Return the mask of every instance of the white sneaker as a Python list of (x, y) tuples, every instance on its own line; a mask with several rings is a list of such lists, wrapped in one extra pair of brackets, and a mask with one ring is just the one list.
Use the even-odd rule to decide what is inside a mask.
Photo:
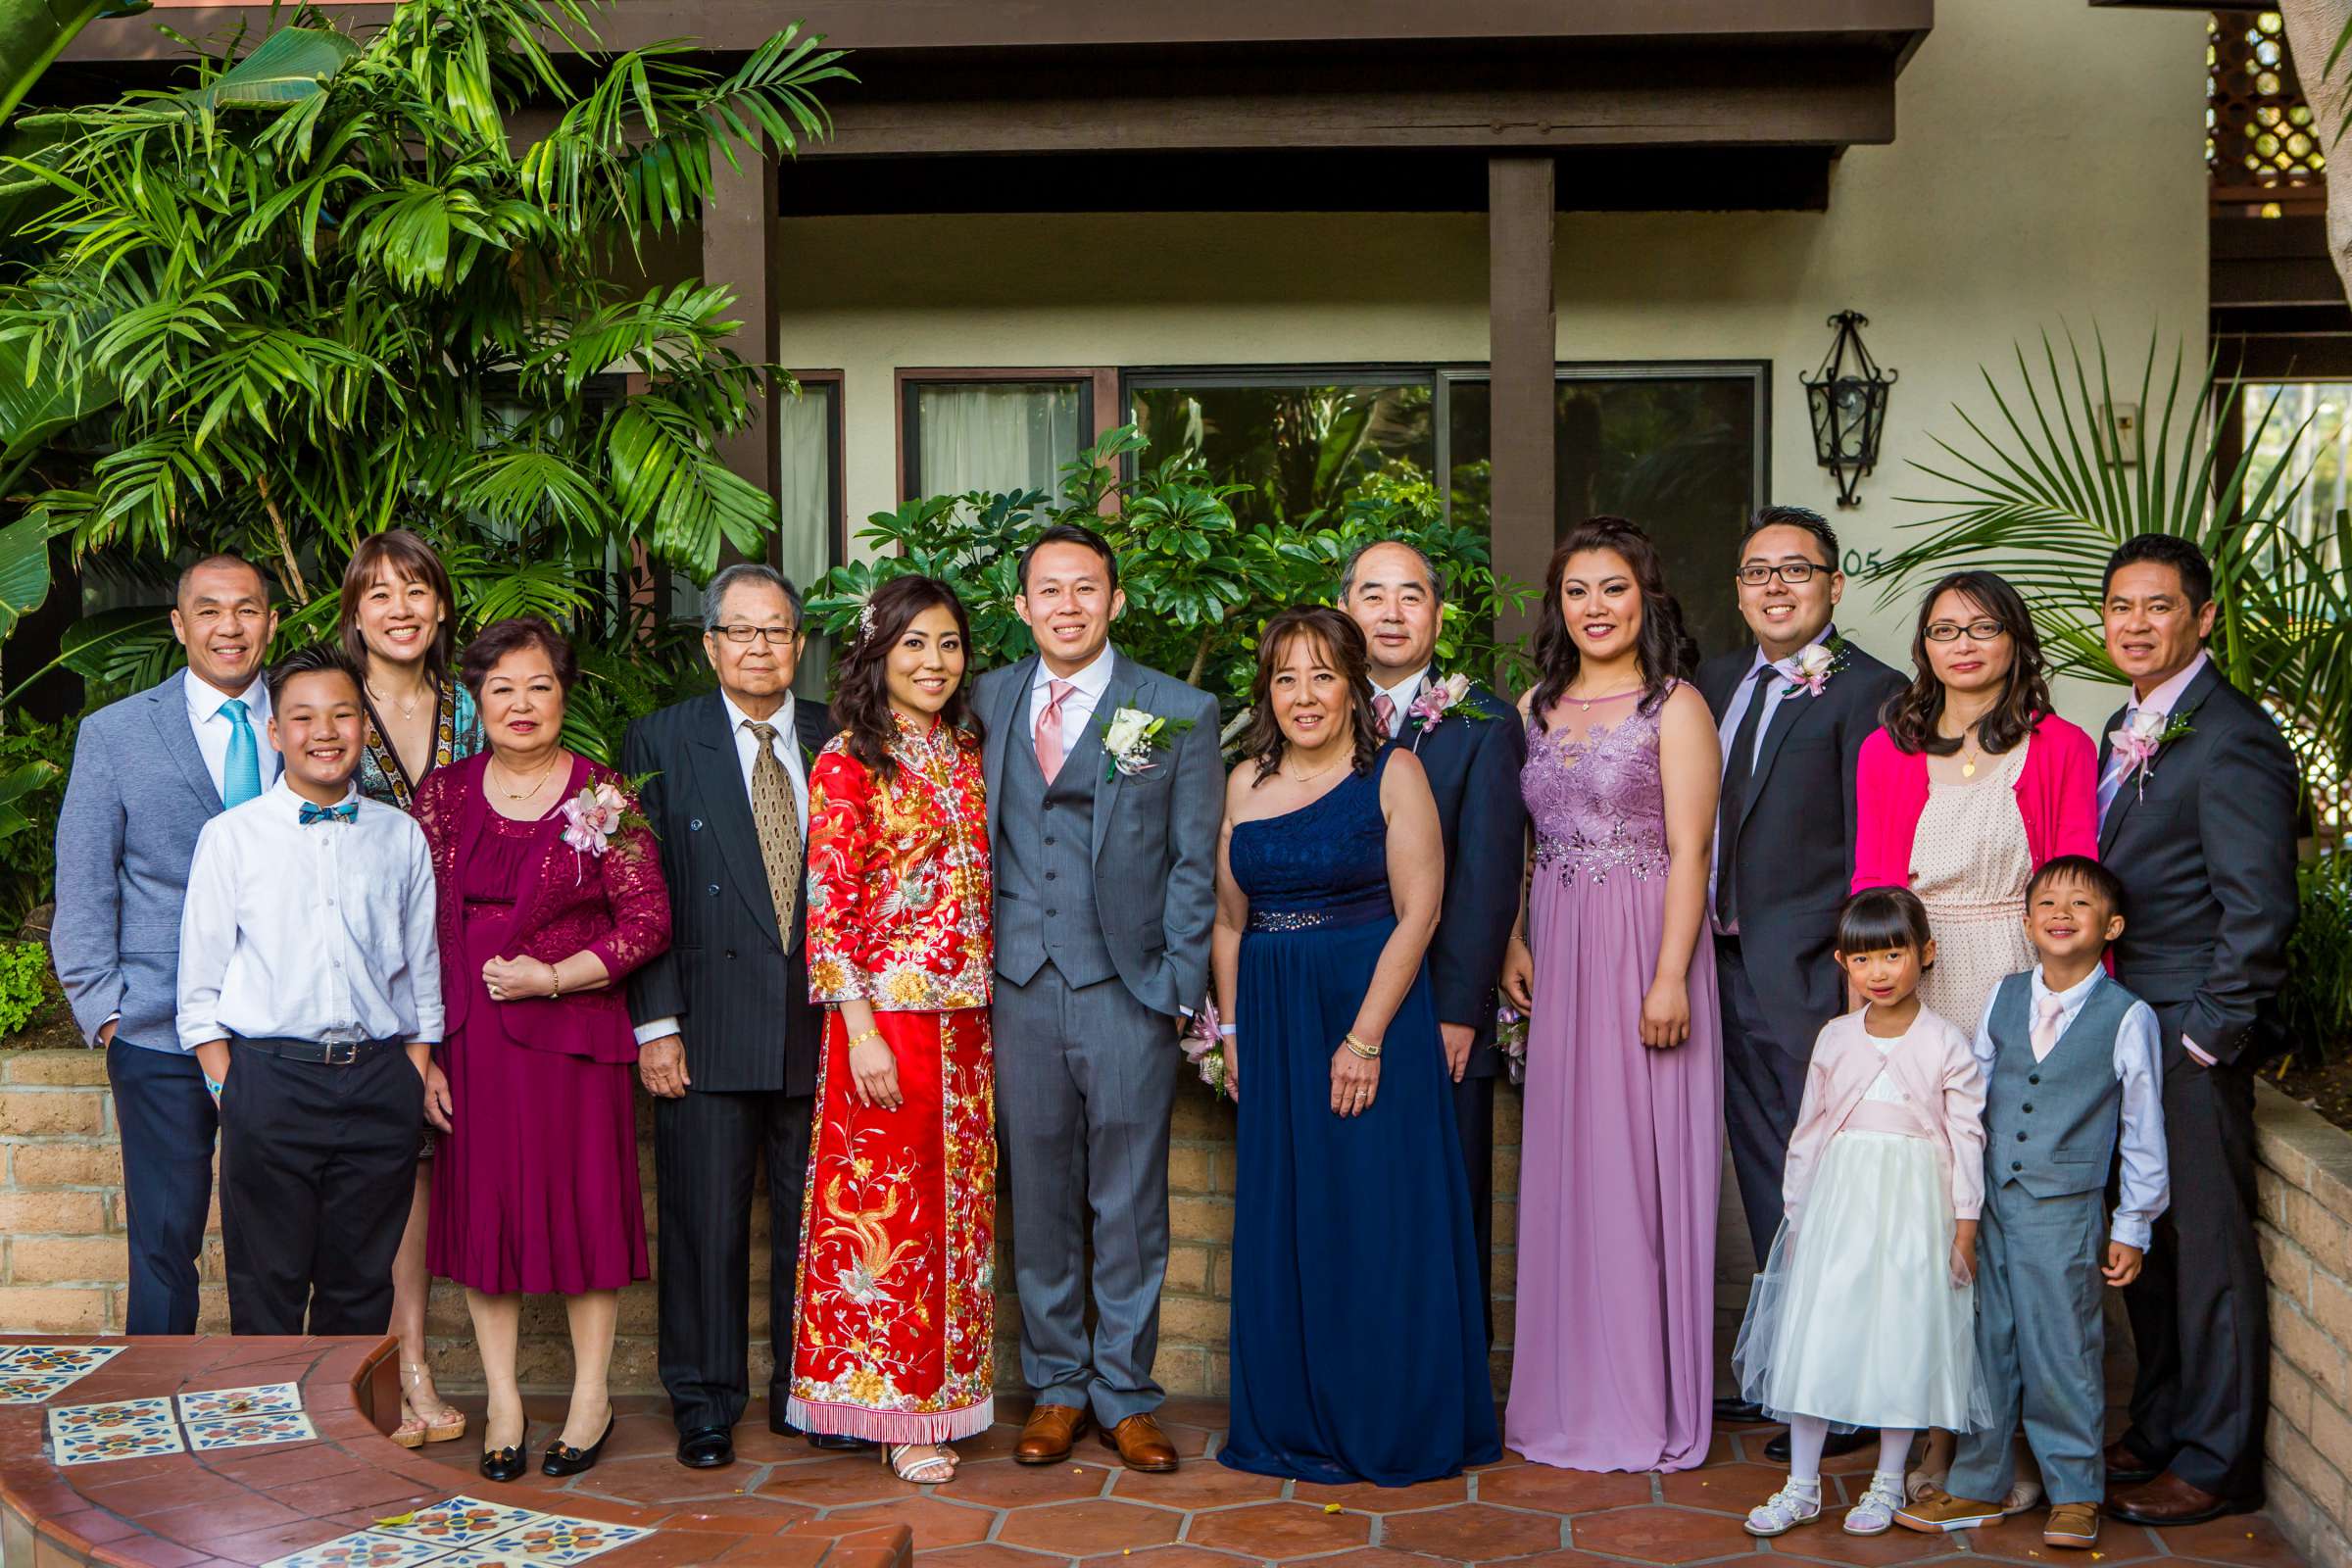
[(1752, 1509), (1743, 1524), (1748, 1534), (1760, 1538), (1771, 1538), (1783, 1535), (1798, 1525), (1815, 1522), (1821, 1517), (1822, 1507), (1819, 1485), (1809, 1494), (1792, 1483), (1785, 1486), (1764, 1503)]
[(1904, 1499), (1898, 1495), (1892, 1484), (1876, 1477), (1859, 1502), (1850, 1509), (1843, 1522), (1844, 1532), (1858, 1536), (1874, 1536), (1886, 1533), (1892, 1525), (1895, 1511), (1903, 1505)]

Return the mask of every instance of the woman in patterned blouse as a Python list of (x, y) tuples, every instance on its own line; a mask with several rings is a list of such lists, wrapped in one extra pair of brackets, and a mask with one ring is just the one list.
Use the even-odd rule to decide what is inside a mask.
[(903, 1480), (935, 1484), (955, 1475), (954, 1440), (981, 1433), (992, 1423), (994, 1185), (991, 884), (980, 738), (964, 695), (969, 622), (954, 592), (930, 577), (900, 577), (875, 591), (837, 673), (833, 711), (846, 726), (810, 769), (807, 948), (812, 999), (829, 1009), (816, 1092), (816, 1122), (804, 1210), (789, 1421), (808, 1431), (871, 1439)]
[[(412, 811), (416, 787), (434, 769), (475, 755), (484, 744), (472, 696), (454, 675), (455, 606), (451, 578), (432, 546), (407, 528), (393, 528), (363, 538), (346, 567), (340, 590), (338, 642), (353, 667), (362, 673), (364, 734), (359, 788), (368, 798)], [(462, 1437), (467, 1427), (465, 1413), (440, 1397), (432, 1380), (424, 1316), (431, 1278), (425, 1259), (435, 1140), (430, 1129), (420, 1129), (421, 1145), (409, 1219), (394, 1264), (391, 1330), (399, 1339), (403, 1410), (392, 1440), (406, 1447)], [(445, 1085), (428, 1094), (428, 1105), (447, 1098)]]

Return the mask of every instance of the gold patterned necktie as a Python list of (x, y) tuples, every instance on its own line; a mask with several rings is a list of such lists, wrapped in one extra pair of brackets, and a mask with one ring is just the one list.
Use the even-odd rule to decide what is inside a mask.
[(746, 726), (759, 743), (751, 774), (751, 803), (754, 821), (776, 913), (779, 932), (789, 938), (797, 908), (804, 864), (804, 846), (791, 779), (774, 749), (777, 731), (773, 724), (746, 720)]

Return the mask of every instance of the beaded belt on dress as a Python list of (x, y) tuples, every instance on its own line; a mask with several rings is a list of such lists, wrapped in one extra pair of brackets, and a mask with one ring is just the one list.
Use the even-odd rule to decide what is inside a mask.
[(1670, 858), (1662, 843), (1648, 836), (1615, 837), (1600, 841), (1580, 836), (1564, 838), (1539, 833), (1535, 858), (1537, 867), (1554, 871), (1571, 879), (1582, 873), (1596, 884), (1605, 882), (1610, 872), (1625, 871), (1640, 879), (1666, 869)]
[(1376, 890), (1369, 896), (1345, 904), (1291, 909), (1252, 906), (1247, 931), (1256, 934), (1276, 934), (1317, 929), (1350, 927), (1393, 915), (1393, 906), (1385, 890)]

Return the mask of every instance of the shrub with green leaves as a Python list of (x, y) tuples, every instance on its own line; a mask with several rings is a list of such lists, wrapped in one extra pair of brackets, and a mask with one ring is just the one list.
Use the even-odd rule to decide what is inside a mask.
[(2341, 1058), (2352, 1040), (2352, 857), (2340, 851), (2305, 863), (2298, 869), (2299, 920), (2288, 947), (2286, 979), (2279, 998), (2280, 1016), (2293, 1059), (2315, 1065)]
[(13, 1035), (24, 1029), (35, 1017), (47, 997), (47, 978), (51, 964), (46, 945), (37, 941), (0, 942), (0, 1036)]

